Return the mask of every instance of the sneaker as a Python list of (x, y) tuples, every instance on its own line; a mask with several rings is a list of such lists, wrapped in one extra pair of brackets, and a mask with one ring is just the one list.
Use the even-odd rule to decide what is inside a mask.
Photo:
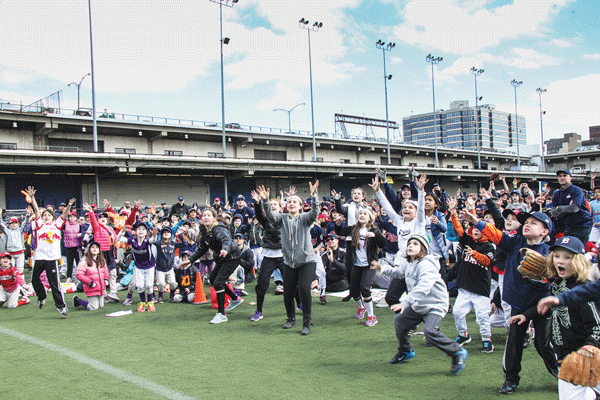
[(30, 304), (31, 301), (30, 300), (27, 296), (23, 296), (21, 300), (23, 303), (24, 304)]
[(77, 296), (74, 296), (73, 299), (73, 304), (75, 309), (79, 309), (81, 305), (80, 300), (81, 299)]
[(154, 304), (154, 302), (149, 302), (147, 303), (148, 307), (148, 311), (153, 312), (156, 310)]
[(530, 325), (527, 330), (524, 339), (523, 349), (529, 348), (532, 344), (534, 340), (535, 336), (535, 332), (534, 327)]
[(494, 351), (494, 347), (491, 341), (483, 341), (481, 351), (484, 353), (491, 353)]
[(363, 319), (366, 311), (366, 308), (358, 308), (357, 313), (355, 316), (355, 318), (359, 320)]
[(347, 296), (342, 299), (342, 302), (348, 302), (351, 298), (352, 300), (352, 297), (349, 293)]
[(406, 352), (398, 353), (388, 361), (388, 363), (393, 364), (399, 364), (404, 362), (415, 357), (416, 353), (412, 349), (408, 352)]
[(295, 318), (288, 318), (284, 325), (283, 324), (283, 329), (289, 329), (296, 325), (294, 324), (296, 323)]
[(115, 293), (108, 293), (106, 297), (108, 298), (110, 302), (114, 302), (116, 303), (120, 302), (119, 296)]
[(163, 297), (159, 297), (157, 301), (157, 303), (162, 304), (164, 303), (164, 301)]
[(62, 318), (67, 318), (68, 314), (68, 310), (66, 306), (65, 307), (59, 308), (57, 308), (57, 309), (60, 314)]
[(146, 303), (142, 302), (140, 302), (138, 307), (137, 310), (139, 312), (143, 312), (145, 311), (145, 307)]
[(217, 313), (210, 322), (212, 324), (218, 324), (223, 322), (227, 322), (228, 320), (227, 316), (225, 314)]
[(284, 291), (283, 285), (280, 284), (276, 286), (275, 291), (275, 295), (281, 295), (285, 292)]
[(366, 323), (365, 321), (365, 326), (367, 327), (371, 327), (377, 324), (378, 322), (378, 321), (375, 315), (368, 317)]
[(518, 384), (512, 382), (507, 380), (501, 385), (499, 389), (499, 393), (504, 394), (508, 394), (508, 395), (512, 394), (517, 390), (518, 386)]
[(247, 291), (243, 290), (241, 290), (241, 295), (244, 296), (248, 296), (249, 294)]
[(229, 304), (227, 308), (224, 310), (227, 312), (232, 310), (242, 303), (244, 302), (243, 298), (239, 297), (235, 300), (232, 300)]
[(260, 320), (263, 319), (263, 315), (262, 312), (258, 311), (256, 311), (254, 315), (250, 318), (250, 322), (251, 321), (255, 322)]
[(132, 298), (127, 297), (123, 302), (122, 304), (125, 306), (128, 306), (132, 304)]
[(37, 305), (38, 303), (39, 308), (42, 309), (44, 307), (45, 303), (45, 299), (43, 300), (38, 300)]
[(468, 356), (468, 352), (466, 349), (462, 348), (461, 350), (457, 352), (452, 356), (452, 360), (451, 373), (453, 374), (457, 374), (462, 371), (465, 367), (465, 360), (466, 360)]
[(319, 304), (322, 305), (326, 305), (327, 303), (326, 296), (324, 295), (322, 296), (320, 296)]
[(459, 334), (455, 340), (460, 346), (464, 346), (463, 345), (471, 342), (472, 340), (472, 339), (467, 333), (467, 336), (460, 336)]

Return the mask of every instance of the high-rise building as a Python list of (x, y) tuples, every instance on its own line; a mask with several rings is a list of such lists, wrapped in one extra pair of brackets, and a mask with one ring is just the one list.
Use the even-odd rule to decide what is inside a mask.
[[(521, 115), (515, 120), (515, 114), (496, 110), (495, 105), (485, 104), (478, 107), (469, 107), (469, 102), (464, 100), (452, 102), (449, 110), (436, 110), (435, 114), (436, 118), (435, 129), (437, 133), (437, 144), (444, 147), (472, 149), (477, 150), (477, 134), (479, 130), (481, 137), (481, 150), (496, 150), (512, 148), (510, 151), (516, 152), (517, 140), (516, 130), (518, 121), (519, 145), (526, 145), (526, 119)], [(433, 112), (403, 117), (403, 131), (404, 143), (435, 146), (435, 141)]]

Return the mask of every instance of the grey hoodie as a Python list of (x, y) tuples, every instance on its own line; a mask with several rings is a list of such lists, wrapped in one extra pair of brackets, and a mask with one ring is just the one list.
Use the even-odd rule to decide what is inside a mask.
[(309, 262), (316, 262), (316, 255), (313, 249), (310, 232), (311, 227), (316, 220), (320, 209), (317, 197), (312, 197), (311, 204), (311, 211), (308, 213), (301, 213), (292, 218), (288, 213), (275, 213), (271, 209), (269, 200), (263, 199), (263, 210), (267, 218), (281, 229), (281, 240), (284, 262), (288, 266), (292, 268), (297, 268)]
[(391, 268), (382, 266), (381, 273), (389, 276), (393, 278), (405, 278), (407, 287), (407, 295), (401, 303), (406, 307), (411, 307), (417, 313), (423, 315), (431, 313), (439, 315), (443, 318), (446, 314), (449, 306), (449, 295), (445, 284), (440, 275), (438, 257), (430, 254), (420, 260), (410, 262), (404, 257), (400, 259), (395, 258), (395, 267)]

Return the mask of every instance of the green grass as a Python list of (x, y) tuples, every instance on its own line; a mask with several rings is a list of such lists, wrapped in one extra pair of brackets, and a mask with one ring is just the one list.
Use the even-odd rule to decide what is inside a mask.
[[(326, 307), (313, 303), (313, 330), (309, 336), (300, 336), (301, 322), (288, 331), (281, 328), (285, 318), (282, 296), (273, 296), (271, 286), (264, 305), (265, 319), (255, 323), (248, 320), (256, 309), (248, 303), (255, 300), (253, 284), (244, 303), (228, 314), (229, 322), (218, 325), (208, 324), (215, 312), (209, 305), (158, 304), (156, 313), (136, 313), (135, 308), (112, 303), (97, 311), (71, 310), (67, 319), (60, 319), (50, 295), (44, 309), (39, 310), (33, 297), (31, 304), (12, 310), (0, 309), (0, 326), (67, 349), (198, 399), (403, 399), (477, 399), (502, 398), (497, 389), (503, 383), (502, 356), (507, 331), (493, 327), (494, 354), (484, 354), (479, 351), (481, 342), (473, 314), (469, 316), (468, 322), (473, 341), (465, 346), (470, 351), (465, 370), (456, 376), (449, 375), (450, 358), (437, 349), (423, 346), (422, 336), (415, 336), (412, 341), (417, 357), (403, 364), (391, 365), (386, 362), (396, 351), (392, 312), (388, 309), (375, 308), (380, 324), (368, 329), (354, 319), (355, 305), (330, 296)], [(75, 399), (156, 399), (165, 398), (152, 391), (93, 368), (69, 357), (0, 332), (3, 348), (1, 355), (4, 367), (0, 378), (1, 398)], [(535, 350), (531, 348), (524, 351), (522, 378), (517, 396), (521, 399), (557, 398), (556, 379), (548, 374)], [(450, 338), (457, 336), (451, 313), (442, 321), (441, 329)], [(109, 319), (105, 313), (134, 308), (132, 315)], [(69, 306), (73, 295), (66, 295)]]

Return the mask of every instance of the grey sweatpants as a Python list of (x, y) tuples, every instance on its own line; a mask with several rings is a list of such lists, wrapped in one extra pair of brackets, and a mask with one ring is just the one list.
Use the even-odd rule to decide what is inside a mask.
[(450, 356), (461, 350), (461, 348), (456, 341), (450, 339), (442, 333), (439, 328), (439, 324), (443, 317), (436, 314), (429, 314), (423, 315), (416, 313), (411, 307), (407, 307), (403, 312), (396, 315), (394, 319), (394, 323), (397, 337), (399, 343), (398, 348), (398, 353), (409, 352), (413, 349), (409, 339), (409, 331), (415, 329), (419, 323), (423, 322), (423, 332), (426, 339), (435, 346)]

